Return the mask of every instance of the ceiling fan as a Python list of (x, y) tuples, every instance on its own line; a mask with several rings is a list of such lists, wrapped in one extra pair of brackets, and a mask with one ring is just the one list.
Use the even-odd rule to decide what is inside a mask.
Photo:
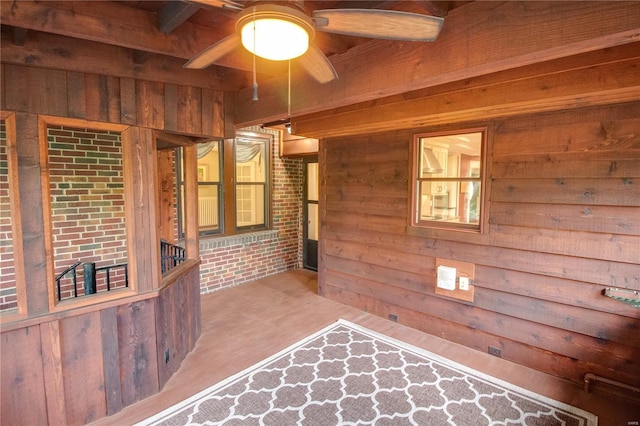
[[(310, 16), (293, 2), (252, 2), (239, 12), (236, 22), (236, 32), (203, 50), (185, 64), (186, 68), (203, 69), (215, 63), (224, 56), (242, 46), (259, 57), (275, 60), (285, 60), (297, 58), (297, 62), (316, 80), (321, 83), (332, 81), (338, 77), (331, 63), (321, 50), (312, 43), (316, 31), (379, 39), (410, 41), (434, 41), (440, 32), (444, 18), (401, 11), (373, 9), (334, 9), (314, 10)], [(271, 38), (280, 33), (269, 24), (278, 24), (291, 31), (280, 37)], [(192, 0), (192, 2), (208, 4), (211, 0)], [(292, 49), (291, 53), (281, 53), (284, 48)]]

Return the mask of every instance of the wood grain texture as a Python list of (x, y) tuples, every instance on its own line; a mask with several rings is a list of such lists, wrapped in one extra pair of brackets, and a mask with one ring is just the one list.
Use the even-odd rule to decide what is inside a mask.
[(32, 67), (25, 67), (6, 64), (4, 67), (5, 81), (4, 87), (6, 109), (10, 110), (63, 116), (67, 115), (67, 95), (66, 75), (64, 71), (48, 70)]
[[(640, 28), (640, 9), (636, 2), (596, 3), (572, 2), (475, 2), (456, 9), (449, 13), (437, 42), (412, 45), (381, 40), (375, 40), (331, 59), (340, 79), (319, 86), (312, 79), (301, 77), (292, 83), (296, 89), (292, 101), (296, 115), (308, 114), (407, 92), (457, 81), (466, 81), (479, 76), (633, 42)], [(280, 95), (287, 86), (286, 78), (279, 78), (260, 85), (260, 103), (252, 102), (251, 86), (241, 90), (236, 100), (236, 123), (242, 126), (275, 120), (286, 116), (287, 101)], [(502, 18), (501, 25), (495, 25), (497, 15)], [(320, 137), (314, 134), (299, 133), (309, 137)]]
[[(320, 153), (325, 159), (321, 188), (321, 253), (319, 286), (322, 295), (385, 317), (396, 314), (400, 322), (486, 352), (488, 345), (502, 348), (502, 357), (579, 383), (584, 373), (590, 371), (628, 383), (640, 382), (640, 365), (631, 354), (640, 350), (640, 319), (634, 309), (602, 297), (602, 290), (611, 285), (639, 290), (640, 247), (635, 228), (640, 199), (635, 176), (640, 167), (638, 104), (634, 102), (605, 107), (521, 116), (488, 122), (493, 157), (488, 208), (489, 224), (483, 234), (424, 229), (417, 231), (408, 229), (407, 212), (411, 192), (408, 178), (411, 132), (395, 132), (321, 140)], [(435, 293), (436, 269), (438, 257), (475, 264), (474, 302), (455, 301)], [(515, 164), (524, 171), (522, 176), (502, 164)]]
[(118, 338), (118, 345), (120, 360), (120, 371), (121, 377), (126, 378), (122, 390), (122, 402), (124, 406), (130, 405), (155, 393), (159, 390), (158, 379), (158, 361), (156, 353), (156, 340), (155, 333), (150, 333), (155, 327), (155, 303), (152, 299), (121, 306), (117, 310)]
[(62, 424), (66, 423), (66, 411), (64, 399), (58, 396), (64, 394), (64, 379), (62, 365), (62, 360), (60, 336), (60, 325), (59, 321), (51, 321), (40, 326), (40, 330), (42, 350), (42, 366), (44, 374), (44, 379), (47, 408), (47, 416), (48, 424)]
[(130, 285), (139, 292), (147, 291), (160, 285), (159, 239), (156, 216), (157, 194), (157, 157), (154, 133), (149, 129), (131, 127), (122, 133), (123, 149), (123, 170), (125, 182), (125, 210), (127, 217), (131, 218), (127, 223), (127, 240), (129, 249)]
[(117, 307), (110, 307), (100, 311), (101, 329), (102, 352), (104, 363), (104, 379), (106, 406), (106, 414), (111, 415), (117, 413), (123, 408), (122, 393), (123, 382), (122, 384), (120, 365), (121, 361), (119, 348)]
[[(2, 362), (0, 363), (1, 381), (0, 389), (2, 396), (1, 400), (2, 422), (9, 424), (47, 424), (47, 412), (44, 382), (43, 362), (41, 352), (42, 347), (40, 338), (39, 327), (35, 326), (3, 333), (0, 338), (0, 351)], [(16, 348), (20, 348), (20, 352), (16, 354)]]
[[(21, 215), (20, 219), (22, 226), (21, 232), (24, 252), (30, 254), (24, 257), (24, 272), (29, 275), (29, 282), (47, 283), (47, 259), (43, 218), (44, 214), (41, 195), (42, 189), (40, 166), (40, 157), (39, 126), (37, 116), (32, 114), (16, 113), (16, 141), (18, 164), (18, 179), (20, 183), (20, 204), (22, 211), (29, 211), (30, 215)], [(48, 293), (46, 285), (26, 285), (26, 295), (27, 311), (29, 315), (40, 315), (49, 311)]]
[[(100, 311), (90, 313), (66, 319), (60, 323), (61, 362), (64, 375), (64, 397), (67, 424), (85, 424), (107, 415), (103, 364), (103, 356)], [(83, 401), (79, 405), (77, 401)]]

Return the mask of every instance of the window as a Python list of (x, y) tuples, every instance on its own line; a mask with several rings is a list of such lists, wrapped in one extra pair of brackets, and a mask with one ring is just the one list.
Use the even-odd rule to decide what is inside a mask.
[(208, 234), (219, 233), (222, 228), (221, 221), (222, 179), (221, 166), (222, 154), (221, 143), (218, 141), (212, 141), (207, 143), (199, 145), (197, 150), (198, 202), (199, 225), (201, 234)]
[(268, 185), (267, 155), (269, 139), (250, 138), (236, 138), (235, 145), (235, 203), (236, 229), (245, 229), (263, 228), (267, 226), (266, 219), (267, 213)]
[(413, 147), (413, 170), (412, 225), (417, 227), (442, 228), (476, 231), (481, 231), (483, 204), (483, 196), (485, 130), (481, 128), (457, 133), (419, 134), (414, 136)]
[[(239, 132), (236, 139), (225, 141), (212, 141), (198, 145), (197, 153), (198, 199), (199, 228), (201, 236), (216, 235), (228, 235), (252, 230), (265, 229), (269, 226), (269, 189), (271, 137), (267, 135)], [(179, 237), (183, 237), (184, 187), (184, 164), (180, 150), (178, 150), (177, 173), (179, 216)]]

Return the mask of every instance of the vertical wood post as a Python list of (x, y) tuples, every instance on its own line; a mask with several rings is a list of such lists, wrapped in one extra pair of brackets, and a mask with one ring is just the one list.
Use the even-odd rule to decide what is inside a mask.
[(131, 288), (140, 292), (148, 291), (158, 287), (161, 281), (160, 262), (160, 242), (156, 220), (158, 199), (157, 182), (158, 178), (156, 145), (153, 131), (149, 129), (136, 127), (131, 127), (122, 132), (122, 143), (125, 190), (125, 211), (127, 222), (127, 240), (130, 283)]
[(199, 259), (199, 237), (198, 214), (198, 191), (197, 168), (197, 149), (196, 145), (184, 147), (184, 164), (185, 186), (184, 196), (185, 206), (185, 246), (187, 253), (187, 257), (191, 259)]

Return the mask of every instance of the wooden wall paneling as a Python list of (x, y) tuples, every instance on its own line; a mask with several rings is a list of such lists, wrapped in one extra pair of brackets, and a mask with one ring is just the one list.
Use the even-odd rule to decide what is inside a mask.
[(155, 320), (156, 324), (156, 336), (157, 343), (156, 350), (156, 354), (158, 365), (158, 374), (159, 388), (162, 389), (171, 376), (178, 368), (180, 361), (176, 352), (174, 336), (174, 318), (172, 314), (172, 303), (171, 290), (172, 286), (161, 289), (158, 296), (155, 301), (155, 305), (156, 316)]
[[(208, 135), (216, 139), (227, 138), (231, 138), (235, 137), (235, 131), (233, 127), (233, 123), (228, 121), (227, 115), (232, 116), (230, 109), (225, 111), (225, 99), (230, 93), (217, 90), (206, 89), (202, 89), (201, 93), (202, 101), (202, 122), (201, 126), (203, 135)], [(226, 128), (230, 125), (230, 130)]]
[(85, 314), (66, 318), (60, 322), (60, 339), (63, 371), (64, 377), (64, 395), (67, 424), (86, 424), (107, 415), (104, 376), (101, 319), (99, 311), (93, 311)]
[(120, 90), (121, 114), (119, 122), (123, 124), (134, 125), (137, 123), (136, 111), (137, 111), (136, 81), (131, 78), (120, 78)]
[(189, 348), (189, 334), (188, 320), (187, 318), (189, 314), (188, 309), (187, 297), (188, 295), (185, 280), (182, 279), (172, 287), (171, 291), (173, 315), (175, 319), (174, 326), (174, 340), (176, 347), (177, 357), (182, 360), (188, 354)]
[(123, 405), (127, 406), (143, 399), (159, 391), (158, 376), (158, 366), (155, 330), (155, 302), (150, 299), (122, 305), (117, 308), (118, 338), (118, 346), (120, 354), (120, 361)]
[(538, 228), (561, 230), (569, 230), (626, 235), (640, 236), (640, 207), (626, 206), (572, 205), (548, 204), (538, 204), (534, 206), (528, 203), (491, 202), (490, 223), (517, 226), (528, 226)]
[[(467, 235), (458, 235), (459, 241), (448, 241), (442, 238), (402, 237), (393, 232), (386, 234), (379, 228), (369, 228), (363, 223), (360, 227), (355, 229), (327, 219), (331, 226), (323, 228), (323, 236), (328, 240), (332, 238), (336, 240), (355, 241), (363, 245), (380, 245), (386, 242), (386, 248), (396, 250), (402, 257), (406, 253), (445, 257), (487, 266), (503, 268), (507, 265), (509, 269), (571, 280), (588, 282), (605, 286), (615, 286), (636, 289), (640, 289), (637, 273), (637, 264), (633, 264), (567, 256), (523, 250), (519, 250), (480, 244), (482, 239), (470, 242), (466, 240)], [(566, 267), (569, 258), (571, 267)]]
[[(565, 357), (530, 345), (514, 341), (473, 328), (454, 323), (449, 320), (401, 306), (395, 305), (388, 302), (327, 284), (326, 293), (328, 298), (338, 301), (384, 318), (388, 318), (390, 312), (398, 317), (398, 322), (411, 327), (475, 349), (486, 353), (489, 345), (500, 348), (502, 352), (502, 358), (542, 371), (582, 384), (584, 372), (597, 370), (599, 375), (610, 377), (611, 371), (599, 365)], [(618, 379), (628, 383), (633, 383), (636, 379), (623, 371), (615, 373)]]
[(214, 97), (213, 108), (211, 113), (213, 117), (213, 128), (212, 135), (222, 138), (231, 138), (235, 137), (235, 131), (232, 113), (231, 115), (232, 108), (226, 98), (232, 98), (232, 92), (224, 92), (219, 90), (214, 92)]
[[(639, 173), (638, 160), (631, 155), (627, 156), (620, 156), (625, 150), (621, 149), (616, 152), (601, 151), (585, 152), (546, 153), (542, 151), (537, 154), (527, 154), (519, 155), (515, 152), (513, 156), (499, 158), (493, 165), (494, 177), (507, 179), (530, 178), (542, 176), (555, 176), (559, 178), (591, 178), (599, 176), (603, 178), (637, 178)], [(590, 167), (583, 167), (587, 162)], [(631, 149), (625, 152), (632, 154)]]
[(68, 113), (68, 117), (86, 119), (87, 117), (87, 95), (85, 91), (85, 74), (79, 72), (70, 71), (66, 72), (67, 84)]
[(168, 150), (157, 150), (158, 161), (158, 180), (159, 184), (158, 199), (158, 233), (160, 238), (171, 243), (175, 243), (175, 220), (174, 203), (175, 199), (174, 194), (175, 190), (174, 173), (174, 151)]
[(190, 272), (187, 283), (188, 295), (188, 314), (186, 318), (188, 322), (189, 338), (189, 349), (191, 350), (195, 345), (201, 333), (201, 324), (200, 281), (200, 277), (199, 268), (193, 268)]
[(178, 86), (174, 84), (165, 84), (164, 91), (164, 112), (165, 116), (164, 121), (164, 130), (174, 131), (174, 132), (178, 130), (179, 123), (178, 108)]
[[(640, 342), (635, 341), (632, 330), (638, 328), (638, 320), (627, 318), (618, 322), (619, 326), (612, 326), (605, 320), (615, 318), (609, 314), (599, 314), (600, 318), (575, 320), (573, 330), (569, 327), (569, 331), (558, 326), (562, 310), (567, 310), (566, 317), (571, 318), (584, 318), (578, 308), (546, 302), (534, 301), (528, 298), (476, 288), (476, 303), (459, 303), (450, 299), (439, 298), (432, 287), (427, 293), (420, 293), (381, 282), (374, 277), (370, 279), (342, 273), (328, 272), (326, 281), (329, 285), (372, 298), (377, 298), (391, 304), (440, 318), (455, 318), (454, 323), (536, 347), (572, 358), (595, 364), (601, 362), (603, 357), (610, 357), (608, 366), (616, 370), (623, 370), (628, 374), (640, 376), (640, 362), (629, 359), (629, 354), (638, 350)], [(582, 327), (581, 321), (591, 321), (590, 326)], [(498, 309), (491, 309), (496, 305), (504, 302), (505, 306)], [(535, 310), (540, 305), (539, 312)]]
[(164, 84), (155, 82), (136, 80), (136, 114), (137, 124), (142, 127), (160, 129), (165, 129), (165, 110), (164, 112), (165, 97)]
[(121, 375), (120, 366), (121, 362), (119, 346), (119, 335), (117, 307), (110, 307), (100, 310), (102, 352), (104, 372), (104, 387), (106, 403), (106, 414), (111, 415), (121, 411), (123, 407), (122, 390), (122, 380), (128, 381), (127, 377)]
[(85, 74), (85, 94), (86, 114), (87, 120), (107, 122), (108, 112), (108, 105), (106, 81), (106, 76), (93, 74)]
[[(28, 315), (33, 316), (41, 315), (49, 312), (49, 305), (47, 285), (48, 281), (47, 270), (47, 257), (45, 239), (45, 228), (42, 198), (34, 194), (42, 194), (46, 181), (42, 182), (40, 141), (39, 140), (39, 124), (37, 115), (22, 113), (16, 113), (16, 143), (18, 163), (18, 179), (20, 183), (19, 194), (21, 211), (20, 218), (22, 226), (21, 234), (23, 251), (29, 255), (23, 257), (23, 270), (29, 274), (29, 281), (26, 286), (26, 300)], [(22, 212), (29, 212), (29, 214), (22, 214)]]
[(236, 115), (234, 105), (236, 97), (234, 92), (227, 91), (222, 94), (222, 101), (224, 105), (223, 111), (221, 111), (224, 115), (224, 120), (223, 137), (226, 139), (235, 138), (236, 128), (235, 124), (236, 120)]
[(125, 185), (125, 211), (128, 218), (127, 225), (127, 245), (129, 249), (130, 281), (132, 288), (140, 292), (148, 291), (160, 285), (159, 239), (157, 226), (156, 211), (158, 179), (156, 141), (152, 130), (136, 127), (131, 127), (122, 132), (123, 165)]
[(631, 235), (618, 235), (611, 237), (606, 237), (607, 234), (577, 231), (568, 231), (538, 228), (534, 231), (529, 227), (510, 226), (498, 224), (492, 225), (489, 231), (492, 235), (491, 241), (493, 245), (517, 249), (558, 254), (619, 262), (639, 263), (640, 239)]
[[(5, 65), (4, 63), (0, 63), (0, 87), (4, 88), (5, 86), (6, 88), (5, 71)], [(4, 90), (0, 90), (0, 110), (3, 110), (7, 108), (6, 105), (6, 97), (5, 95), (6, 91)]]
[(495, 267), (479, 266), (477, 270), (475, 284), (482, 288), (511, 293), (532, 298), (536, 301), (549, 301), (566, 305), (575, 306), (594, 311), (604, 312), (633, 318), (637, 318), (637, 308), (628, 305), (603, 296), (602, 291), (608, 286), (588, 282), (571, 280), (534, 274), (525, 272)]
[[(493, 161), (486, 168), (493, 178), (488, 211), (492, 222), (485, 235), (436, 230), (407, 233), (409, 145), (402, 133), (320, 140), (320, 156), (326, 155), (321, 181), (321, 232), (323, 236), (319, 274), (320, 293), (385, 317), (400, 310), (400, 321), (486, 352), (488, 344), (502, 346), (504, 358), (578, 382), (587, 370), (631, 384), (640, 380), (640, 365), (632, 356), (640, 347), (636, 331), (640, 326), (636, 310), (602, 296), (602, 290), (610, 285), (634, 289), (640, 286), (637, 275), (638, 261), (637, 221), (631, 217), (639, 206), (640, 194), (633, 185), (640, 153), (637, 147), (638, 122), (628, 105), (596, 109), (588, 108), (556, 114), (538, 114), (499, 121), (492, 132)], [(435, 295), (435, 256), (476, 264), (475, 303), (459, 302)], [(609, 162), (591, 168), (583, 166), (600, 157)], [(543, 140), (545, 156), (536, 152), (537, 140)], [(596, 210), (598, 221), (588, 221), (589, 209)], [(581, 170), (571, 159), (573, 154), (584, 163)], [(516, 175), (517, 168), (526, 169), (524, 177)], [(404, 199), (404, 208), (391, 206)], [(510, 162), (510, 168), (500, 167), (500, 162)], [(604, 129), (605, 137), (595, 132), (597, 128)], [(580, 220), (571, 221), (571, 216), (580, 216)], [(537, 215), (535, 222), (525, 219)], [(579, 128), (584, 121), (589, 129)]]
[(42, 365), (44, 377), (48, 425), (66, 424), (66, 414), (65, 399), (60, 396), (65, 394), (64, 385), (64, 374), (62, 366), (62, 358), (60, 336), (60, 328), (59, 321), (55, 321), (47, 322), (40, 325), (40, 331), (42, 350)]
[(67, 116), (67, 94), (66, 75), (65, 71), (49, 70), (40, 68), (20, 66), (5, 64), (5, 84), (3, 88), (6, 98), (6, 108), (10, 110), (63, 116)]
[[(542, 153), (555, 154), (573, 152), (577, 154), (590, 155), (597, 159), (597, 155), (612, 154), (622, 151), (636, 151), (640, 148), (637, 133), (640, 120), (640, 102), (628, 102), (602, 107), (563, 111), (551, 113), (541, 113), (500, 120), (496, 124), (494, 134), (495, 138), (494, 153), (495, 159), (508, 158), (522, 156), (526, 159), (530, 155), (538, 155)], [(556, 166), (564, 167), (563, 163)], [(535, 144), (530, 142), (536, 140)]]
[(118, 78), (104, 75), (85, 74), (85, 82), (87, 119), (95, 121), (119, 123), (121, 118), (120, 107), (120, 83)]
[[(16, 286), (17, 308), (17, 315), (24, 316), (28, 313), (25, 267), (22, 232), (21, 195), (20, 190), (16, 124), (16, 114), (2, 111), (0, 115), (5, 124), (7, 164), (9, 180), (9, 195), (12, 233), (13, 239), (14, 267), (14, 271)], [(7, 321), (9, 321), (17, 317), (5, 313), (1, 319)]]
[(202, 100), (201, 89), (190, 86), (179, 85), (177, 91), (177, 99), (178, 131), (182, 133), (193, 134), (202, 134), (202, 117), (203, 113), (202, 106)]
[(34, 326), (3, 332), (0, 337), (1, 341), (0, 347), (1, 361), (0, 365), (1, 379), (0, 392), (2, 396), (1, 400), (2, 424), (40, 425), (47, 424), (47, 412), (45, 391), (41, 341), (39, 327)]
[(491, 201), (543, 203), (552, 204), (573, 204), (596, 205), (640, 206), (640, 185), (634, 185), (635, 178), (613, 178), (609, 179), (591, 178), (564, 178), (542, 177), (537, 179), (495, 178), (492, 182), (492, 196)]
[[(185, 246), (188, 258), (193, 259), (199, 259), (199, 236), (198, 213), (197, 204), (198, 206), (197, 191), (198, 184), (197, 177), (197, 149), (195, 145), (183, 147), (185, 174), (185, 234)], [(226, 209), (231, 208), (226, 204), (230, 203), (225, 203)], [(188, 211), (192, 206), (194, 211)], [(227, 143), (224, 148), (227, 149)]]
[(112, 76), (107, 76), (108, 109), (108, 121), (112, 123), (120, 123), (121, 115), (121, 101), (120, 78)]

